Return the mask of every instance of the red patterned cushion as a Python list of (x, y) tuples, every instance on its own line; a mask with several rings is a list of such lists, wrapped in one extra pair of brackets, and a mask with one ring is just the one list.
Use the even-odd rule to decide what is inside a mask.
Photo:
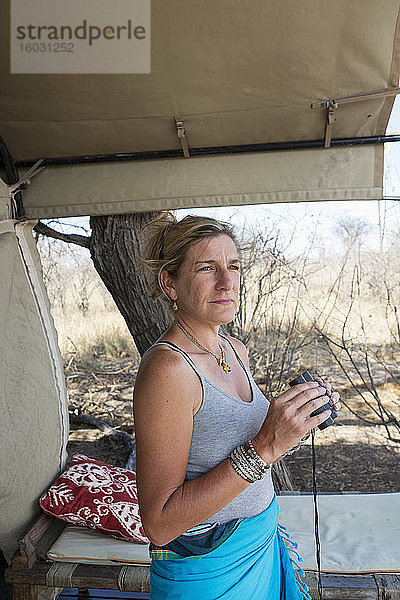
[(100, 461), (75, 453), (68, 467), (46, 492), (41, 497), (39, 501), (41, 509), (46, 513), (54, 517), (75, 525), (86, 526), (121, 539), (142, 543), (148, 543), (140, 518), (137, 496), (136, 477), (134, 472), (118, 467), (107, 465)]

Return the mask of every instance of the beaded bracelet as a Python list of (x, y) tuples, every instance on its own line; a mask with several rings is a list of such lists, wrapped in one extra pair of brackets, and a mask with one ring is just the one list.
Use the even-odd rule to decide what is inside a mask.
[(248, 443), (249, 448), (249, 452), (253, 457), (256, 461), (263, 473), (266, 473), (270, 468), (270, 464), (266, 463), (259, 454), (255, 450), (251, 440), (249, 440)]
[(259, 467), (257, 463), (255, 463), (253, 459), (249, 454), (243, 444), (235, 449), (239, 456), (239, 458), (242, 462), (242, 464), (246, 465), (245, 468), (250, 471), (251, 476), (257, 480), (262, 478), (264, 474)]
[(247, 481), (253, 482), (261, 478), (261, 475), (247, 459), (243, 452), (244, 449), (243, 446), (239, 446), (233, 450), (230, 457), (231, 458), (231, 462), (235, 464), (241, 472)]
[(252, 483), (263, 478), (263, 477), (270, 467), (258, 454), (250, 442), (247, 449), (244, 445), (239, 445), (230, 453), (229, 457), (234, 470), (244, 479), (250, 483)]
[(248, 475), (243, 471), (235, 461), (232, 456), (231, 454), (229, 457), (233, 468), (242, 479), (244, 479), (250, 483), (253, 483), (255, 480)]

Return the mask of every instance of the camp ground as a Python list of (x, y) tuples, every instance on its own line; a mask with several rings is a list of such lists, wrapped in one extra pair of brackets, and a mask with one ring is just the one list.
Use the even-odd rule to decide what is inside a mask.
[[(63, 524), (39, 513), (38, 498), (64, 469), (69, 428), (64, 371), (32, 229), (39, 220), (61, 217), (136, 214), (171, 209), (293, 202), (375, 200), (383, 198), (383, 160), (386, 129), (398, 87), (400, 66), (399, 0), (213, 0), (151, 0), (151, 73), (10, 74), (10, 13), (6, 1), (1, 5), (0, 166), (0, 284), (1, 412), (0, 548), (8, 567), (6, 578), (13, 586), (14, 600), (47, 598), (67, 588), (108, 590), (110, 598), (123, 591), (132, 598), (149, 592), (148, 559), (143, 545), (122, 555), (103, 540), (82, 535), (68, 556), (68, 540), (60, 541)], [(385, 494), (380, 498), (339, 495), (343, 517), (331, 524), (337, 544), (328, 564), (322, 565), (326, 599), (400, 598), (399, 494)], [(281, 496), (288, 522), (301, 522), (310, 547), (310, 563), (305, 565), (312, 596), (318, 598), (316, 569), (313, 559), (311, 496)], [(330, 496), (321, 496), (321, 512), (328, 515)], [(383, 520), (368, 519), (379, 504)]]

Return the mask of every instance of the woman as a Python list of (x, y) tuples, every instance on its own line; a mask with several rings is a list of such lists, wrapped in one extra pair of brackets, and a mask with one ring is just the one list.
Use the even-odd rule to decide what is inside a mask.
[(219, 327), (233, 320), (237, 308), (240, 272), (238, 245), (231, 226), (209, 218), (189, 216), (179, 222), (168, 212), (148, 226), (148, 242), (143, 261), (149, 269), (151, 294), (154, 299), (164, 294), (174, 311), (175, 321), (142, 358), (135, 386), (134, 413), (137, 449), (137, 476), (140, 511), (144, 528), (151, 542), (152, 563), (150, 573), (151, 599), (266, 599), (271, 600), (300, 598), (306, 593), (295, 573), (277, 527), (278, 510), (271, 477), (270, 465), (279, 459), (329, 416), (330, 410), (310, 418), (313, 411), (327, 402), (327, 393), (335, 400), (338, 409), (338, 395), (316, 382), (302, 384), (288, 390), (269, 403), (251, 377), (246, 349), (240, 341), (220, 334)]

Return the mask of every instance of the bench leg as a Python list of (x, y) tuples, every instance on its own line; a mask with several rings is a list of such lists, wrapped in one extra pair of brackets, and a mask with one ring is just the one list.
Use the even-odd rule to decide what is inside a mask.
[(37, 600), (38, 594), (38, 585), (20, 584), (13, 584), (13, 600)]

